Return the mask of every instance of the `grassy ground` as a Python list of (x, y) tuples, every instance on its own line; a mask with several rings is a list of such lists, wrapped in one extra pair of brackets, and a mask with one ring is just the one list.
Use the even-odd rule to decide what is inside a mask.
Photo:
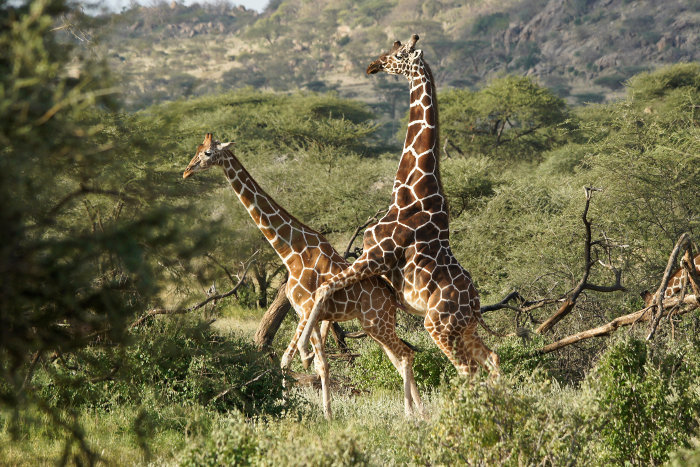
[[(177, 386), (187, 393), (193, 387), (138, 383), (138, 377), (130, 383), (141, 388), (126, 401), (119, 398), (120, 385), (107, 402), (73, 407), (88, 446), (109, 465), (400, 465), (481, 463), (506, 465), (563, 464), (614, 465), (624, 463), (659, 463), (670, 459), (683, 466), (697, 457), (698, 448), (691, 440), (696, 434), (700, 404), (697, 348), (681, 334), (677, 341), (648, 349), (641, 339), (617, 337), (582, 382), (573, 383), (554, 376), (554, 360), (530, 357), (520, 340), (502, 340), (496, 348), (503, 360), (504, 376), (497, 382), (488, 381), (484, 374), (469, 380), (448, 377), (451, 367), (410, 320), (401, 319), (398, 330), (421, 349), (415, 365), (425, 409), (424, 414), (405, 418), (400, 380), (372, 341), (351, 341), (359, 355), (352, 364), (342, 360), (331, 360), (331, 375), (336, 383), (332, 393), (333, 421), (323, 420), (318, 389), (298, 386), (287, 391), (284, 412), (275, 414), (262, 412), (245, 416), (237, 410), (200, 402), (195, 393), (181, 397), (170, 392)], [(13, 423), (12, 413), (0, 413), (0, 465), (48, 465), (65, 458), (69, 463), (84, 462), (76, 442), (66, 443), (67, 431), (59, 427), (44, 413), (37, 409)], [(231, 307), (216, 321), (211, 339), (221, 335), (226, 343), (251, 338), (261, 311)], [(295, 318), (287, 318), (275, 343), (280, 352), (294, 330)], [(142, 367), (158, 366), (163, 375), (163, 360), (153, 360)], [(146, 335), (152, 338), (162, 328), (156, 327)], [(181, 330), (187, 322), (180, 322), (173, 328)], [(184, 379), (198, 376), (188, 370)], [(171, 339), (167, 326), (162, 334)], [(255, 397), (267, 398), (263, 390)]]

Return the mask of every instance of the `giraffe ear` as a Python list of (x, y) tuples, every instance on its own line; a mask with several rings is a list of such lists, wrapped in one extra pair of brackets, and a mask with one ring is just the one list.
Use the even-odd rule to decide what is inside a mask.
[(230, 147), (228, 146), (233, 146), (236, 144), (233, 142), (228, 142), (224, 143), (220, 143), (218, 147), (218, 149), (224, 149)]
[(400, 48), (401, 47), (401, 43), (400, 41), (396, 41), (393, 43), (392, 52)]
[(212, 139), (213, 137), (212, 133), (206, 133), (203, 144), (211, 144)]

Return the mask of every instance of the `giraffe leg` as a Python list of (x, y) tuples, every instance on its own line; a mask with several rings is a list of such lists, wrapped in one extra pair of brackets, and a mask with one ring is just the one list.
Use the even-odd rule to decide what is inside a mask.
[(418, 391), (413, 372), (414, 351), (398, 338), (398, 336), (393, 331), (395, 322), (386, 327), (392, 332), (383, 331), (374, 323), (363, 321), (362, 325), (367, 334), (380, 344), (384, 351), (403, 379), (405, 416), (409, 416), (413, 413), (414, 409), (421, 413), (423, 412), (423, 406)]
[(477, 330), (478, 326), (476, 320), (465, 329), (462, 340), (469, 356), (484, 367), (489, 373), (490, 379), (498, 379), (500, 375), (500, 363), (498, 355), (486, 346), (478, 335)]
[(426, 314), (424, 322), (424, 326), (435, 343), (448, 358), (460, 374), (465, 375), (472, 375), (476, 370), (476, 365), (474, 360), (467, 351), (467, 347), (463, 343), (463, 328), (457, 328), (449, 321), (444, 323), (440, 321), (440, 312), (436, 309), (431, 309)]
[(315, 369), (320, 379), (321, 383), (322, 401), (324, 416), (329, 421), (332, 417), (330, 398), (330, 387), (329, 368), (326, 356), (325, 354), (324, 341), (317, 327), (314, 327), (311, 338), (311, 342), (314, 352), (317, 356), (314, 363)]
[(305, 327), (300, 337), (300, 342), (299, 346), (300, 352), (308, 346), (309, 341), (312, 330), (319, 318), (322, 308), (329, 297), (338, 290), (342, 289), (369, 277), (383, 274), (389, 270), (383, 262), (373, 261), (366, 258), (364, 254), (350, 266), (320, 286), (314, 293), (314, 304)]
[(295, 331), (295, 333), (287, 347), (281, 359), (281, 367), (284, 371), (288, 369), (295, 354), (297, 349), (297, 343), (307, 321), (301, 318)]

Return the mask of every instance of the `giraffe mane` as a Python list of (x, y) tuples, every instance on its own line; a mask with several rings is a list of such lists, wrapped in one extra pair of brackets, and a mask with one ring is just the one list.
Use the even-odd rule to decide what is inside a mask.
[(445, 195), (441, 178), (440, 163), (441, 158), (440, 143), (439, 107), (438, 104), (437, 91), (433, 74), (431, 69), (427, 62), (423, 59), (423, 64), (430, 83), (432, 94), (434, 97), (433, 104), (435, 111), (436, 144), (435, 145), (434, 154), (436, 161), (436, 172), (439, 189), (445, 199), (445, 206), (449, 217), (449, 204), (446, 196)]

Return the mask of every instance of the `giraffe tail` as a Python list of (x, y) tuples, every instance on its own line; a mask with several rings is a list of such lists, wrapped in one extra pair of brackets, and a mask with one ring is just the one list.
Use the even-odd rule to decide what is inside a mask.
[(403, 339), (400, 339), (408, 348), (415, 352), (420, 352), (421, 350), (417, 347), (409, 342)]
[(499, 333), (495, 331), (488, 326), (483, 319), (482, 313), (479, 310), (476, 314), (476, 318), (480, 325), (489, 333), (495, 336), (500, 337), (507, 337), (507, 335), (505, 334)]

